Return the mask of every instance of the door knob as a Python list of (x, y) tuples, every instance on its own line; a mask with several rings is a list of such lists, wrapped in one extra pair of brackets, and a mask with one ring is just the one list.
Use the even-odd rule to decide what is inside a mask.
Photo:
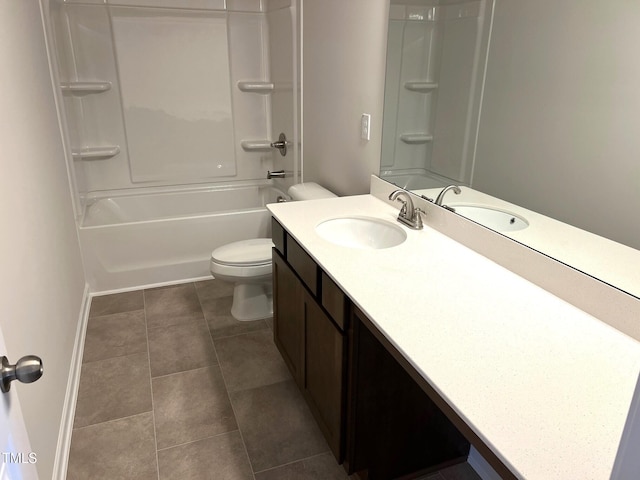
[(19, 359), (15, 365), (10, 364), (6, 356), (0, 357), (1, 365), (0, 371), (1, 377), (0, 389), (3, 393), (7, 393), (10, 389), (10, 384), (13, 380), (17, 380), (23, 383), (32, 383), (39, 379), (43, 373), (43, 363), (41, 359), (34, 355), (28, 355)]

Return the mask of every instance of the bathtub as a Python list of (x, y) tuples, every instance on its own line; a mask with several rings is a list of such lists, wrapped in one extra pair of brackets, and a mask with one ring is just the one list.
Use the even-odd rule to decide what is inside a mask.
[(270, 236), (270, 217), (264, 205), (278, 201), (278, 197), (288, 198), (284, 193), (268, 185), (246, 186), (107, 196), (87, 199), (79, 231), (88, 282), (93, 293), (107, 293), (192, 280), (210, 278), (209, 267), (210, 255), (213, 249), (233, 241)]

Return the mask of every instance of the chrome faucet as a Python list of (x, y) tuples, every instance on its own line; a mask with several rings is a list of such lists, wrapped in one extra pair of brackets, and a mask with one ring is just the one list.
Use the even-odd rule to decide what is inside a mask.
[(443, 198), (444, 200), (444, 196), (449, 190), (453, 190), (455, 194), (459, 195), (461, 193), (461, 189), (458, 186), (454, 185), (450, 185), (446, 187), (438, 194), (438, 195), (434, 203), (447, 209), (453, 211), (455, 211), (455, 209), (451, 207), (442, 204)]
[[(419, 208), (414, 208), (413, 202), (410, 195), (406, 191), (399, 189), (392, 192), (389, 196), (389, 200), (395, 201), (396, 200), (403, 204), (399, 213), (397, 220), (410, 228), (418, 230), (423, 228), (422, 218), (421, 218), (420, 213), (425, 213)], [(403, 200), (400, 196), (403, 196), (407, 200)]]
[(268, 171), (267, 174), (267, 179), (278, 178), (284, 178), (286, 177), (286, 173), (284, 170), (280, 170), (278, 171)]

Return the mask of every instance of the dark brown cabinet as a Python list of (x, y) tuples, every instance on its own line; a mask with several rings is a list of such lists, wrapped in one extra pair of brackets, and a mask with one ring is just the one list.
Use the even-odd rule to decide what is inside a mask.
[(277, 221), (273, 220), (274, 340), (338, 462), (343, 463), (347, 473), (371, 480), (386, 480), (411, 477), (414, 472), (428, 473), (440, 467), (465, 460), (469, 450), (469, 443), (432, 399), (422, 384), (416, 383), (411, 368), (397, 358), (398, 353), (361, 312), (351, 304), (347, 296)]
[[(283, 230), (278, 236), (273, 253), (274, 305), (274, 341), (301, 390), (308, 405), (338, 462), (342, 463), (344, 455), (345, 391), (347, 367), (346, 360), (347, 339), (344, 329), (346, 323), (347, 301), (343, 293), (319, 268), (313, 259)], [(273, 232), (281, 232), (277, 224)]]
[(330, 318), (309, 294), (305, 292), (304, 300), (305, 314), (305, 368), (303, 394), (331, 449), (338, 461), (342, 462), (343, 453), (342, 431), (344, 408), (344, 388), (346, 368), (345, 360), (346, 342), (344, 334), (335, 326)]
[(274, 251), (273, 256), (274, 315), (274, 341), (290, 371), (299, 387), (303, 385), (303, 373), (304, 323), (303, 318), (304, 314), (303, 293), (303, 287), (293, 271), (280, 255)]

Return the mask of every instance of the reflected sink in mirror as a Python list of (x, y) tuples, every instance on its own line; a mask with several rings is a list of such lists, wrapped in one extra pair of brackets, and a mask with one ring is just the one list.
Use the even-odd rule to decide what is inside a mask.
[(454, 204), (450, 204), (449, 207), (453, 208), (456, 213), (462, 216), (493, 230), (500, 232), (505, 232), (521, 230), (526, 228), (530, 225), (527, 220), (511, 212), (476, 205)]
[(317, 225), (315, 229), (318, 234), (324, 239), (337, 245), (351, 248), (368, 249), (382, 249), (397, 246), (406, 240), (407, 236), (406, 232), (399, 226), (384, 220), (371, 217), (343, 217), (325, 221)]

